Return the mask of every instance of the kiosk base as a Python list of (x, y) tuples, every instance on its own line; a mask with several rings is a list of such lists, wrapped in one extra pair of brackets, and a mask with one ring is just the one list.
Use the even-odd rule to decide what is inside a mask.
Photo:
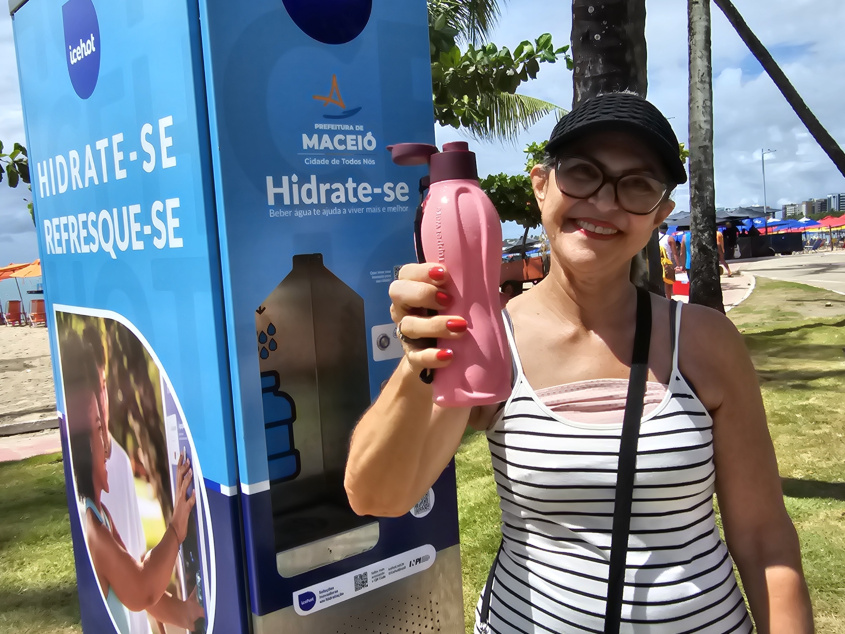
[(451, 634), (464, 631), (462, 602), (454, 598), (462, 596), (460, 548), (456, 545), (438, 552), (436, 560), (431, 567), (421, 572), (312, 614), (301, 616), (291, 607), (259, 617), (253, 616), (254, 634), (312, 634), (317, 631), (323, 634), (383, 634), (393, 631), (401, 631), (410, 634)]

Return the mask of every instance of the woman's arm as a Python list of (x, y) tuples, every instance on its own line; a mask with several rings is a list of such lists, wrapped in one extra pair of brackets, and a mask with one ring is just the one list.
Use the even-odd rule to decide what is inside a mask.
[(359, 422), (352, 437), (346, 470), (345, 487), (352, 509), (360, 515), (400, 516), (408, 512), (420, 499), (440, 475), (457, 450), (469, 419), (469, 408), (442, 408), (432, 403), (432, 389), (420, 380), (419, 374), (404, 357), (399, 366), (374, 404)]
[(189, 463), (180, 461), (177, 472), (178, 483), (173, 518), (160, 542), (139, 562), (126, 551), (119, 537), (112, 534), (107, 527), (97, 521), (90, 510), (87, 533), (93, 564), (98, 576), (113, 590), (124, 606), (133, 611), (145, 610), (160, 599), (170, 582), (179, 547), (187, 533), (187, 519), (195, 501), (195, 493), (187, 499), (186, 492), (191, 480), (192, 474)]
[[(716, 470), (716, 490), (727, 544), (741, 576), (758, 632), (762, 634), (806, 634), (814, 631), (811, 603), (802, 568), (799, 541), (794, 527), (784, 505), (780, 477), (756, 374), (742, 337), (728, 319), (714, 311), (695, 307), (684, 312), (686, 336), (682, 343), (695, 349), (694, 362), (700, 367), (690, 373), (702, 378), (704, 390), (711, 402), (708, 406), (714, 419), (714, 446)], [(709, 380), (703, 378), (705, 372), (713, 378)], [(691, 333), (698, 343), (691, 343)]]
[(179, 542), (173, 530), (169, 526), (158, 545), (148, 553), (143, 562), (139, 562), (123, 548), (105, 526), (89, 517), (88, 541), (94, 567), (98, 575), (108, 586), (103, 590), (113, 589), (122, 604), (132, 611), (145, 610), (160, 598), (170, 581), (179, 546)]
[(196, 596), (197, 591), (195, 587), (187, 600), (183, 601), (166, 592), (162, 596), (159, 601), (147, 609), (148, 614), (160, 622), (188, 630), (193, 630), (197, 620), (205, 617), (205, 612), (198, 602)]
[[(422, 369), (445, 367), (451, 361), (437, 358), (438, 349), (426, 347), (421, 340), (419, 345), (403, 342), (405, 356), (377, 399), (359, 422), (352, 436), (345, 478), (345, 487), (351, 505), (355, 513), (382, 516), (399, 516), (409, 511), (440, 475), (456, 452), (470, 418), (479, 416), (478, 412), (469, 408), (442, 408), (433, 403), (432, 387), (419, 379)], [(437, 338), (443, 340), (458, 339), (464, 331), (454, 326), (464, 321), (458, 316), (423, 316), (425, 309), (444, 310), (450, 301), (439, 289), (447, 274), (443, 267), (426, 264), (413, 264), (402, 267), (398, 280), (391, 284), (391, 316), (397, 324), (401, 322), (402, 334), (414, 340)]]

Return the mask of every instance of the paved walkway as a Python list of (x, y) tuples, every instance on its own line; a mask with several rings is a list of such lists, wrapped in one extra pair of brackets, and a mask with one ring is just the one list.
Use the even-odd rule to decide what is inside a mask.
[[(732, 277), (722, 276), (721, 282), (723, 298), (723, 302), (726, 312), (730, 310), (742, 302), (750, 293), (755, 285), (754, 276), (749, 274), (745, 274), (741, 271), (733, 271)], [(673, 298), (682, 302), (688, 302), (688, 296), (676, 294)]]
[(40, 432), (10, 436), (0, 438), (0, 462), (18, 461), (34, 456), (57, 452), (61, 451), (61, 444), (59, 430), (53, 429)]
[(841, 294), (845, 294), (845, 251), (838, 249), (834, 251), (827, 251), (752, 260), (731, 261), (731, 268), (736, 268), (743, 272), (772, 279), (800, 283), (826, 289)]

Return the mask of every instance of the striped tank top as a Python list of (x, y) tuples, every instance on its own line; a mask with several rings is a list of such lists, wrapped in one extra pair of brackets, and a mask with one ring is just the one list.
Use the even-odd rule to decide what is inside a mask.
[[(603, 632), (621, 423), (584, 424), (570, 421), (544, 406), (525, 378), (509, 324), (508, 337), (515, 364), (515, 383), (513, 392), (487, 433), (502, 515), (503, 544), (496, 558), (486, 630), (481, 621), (481, 599), (476, 610), (476, 634)], [(713, 456), (713, 420), (678, 370), (678, 340), (681, 318), (680, 304), (672, 302), (672, 372), (666, 395), (660, 404), (641, 419), (620, 633), (680, 634), (684, 633), (719, 634), (752, 632), (751, 622), (736, 581), (730, 556), (716, 526), (713, 502), (715, 475)]]

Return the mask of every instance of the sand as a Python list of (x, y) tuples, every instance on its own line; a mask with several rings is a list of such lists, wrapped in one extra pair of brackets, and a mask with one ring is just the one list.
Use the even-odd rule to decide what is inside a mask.
[(49, 333), (45, 327), (16, 326), (0, 326), (0, 425), (37, 420), (53, 419), (56, 415), (56, 404), (49, 344)]

